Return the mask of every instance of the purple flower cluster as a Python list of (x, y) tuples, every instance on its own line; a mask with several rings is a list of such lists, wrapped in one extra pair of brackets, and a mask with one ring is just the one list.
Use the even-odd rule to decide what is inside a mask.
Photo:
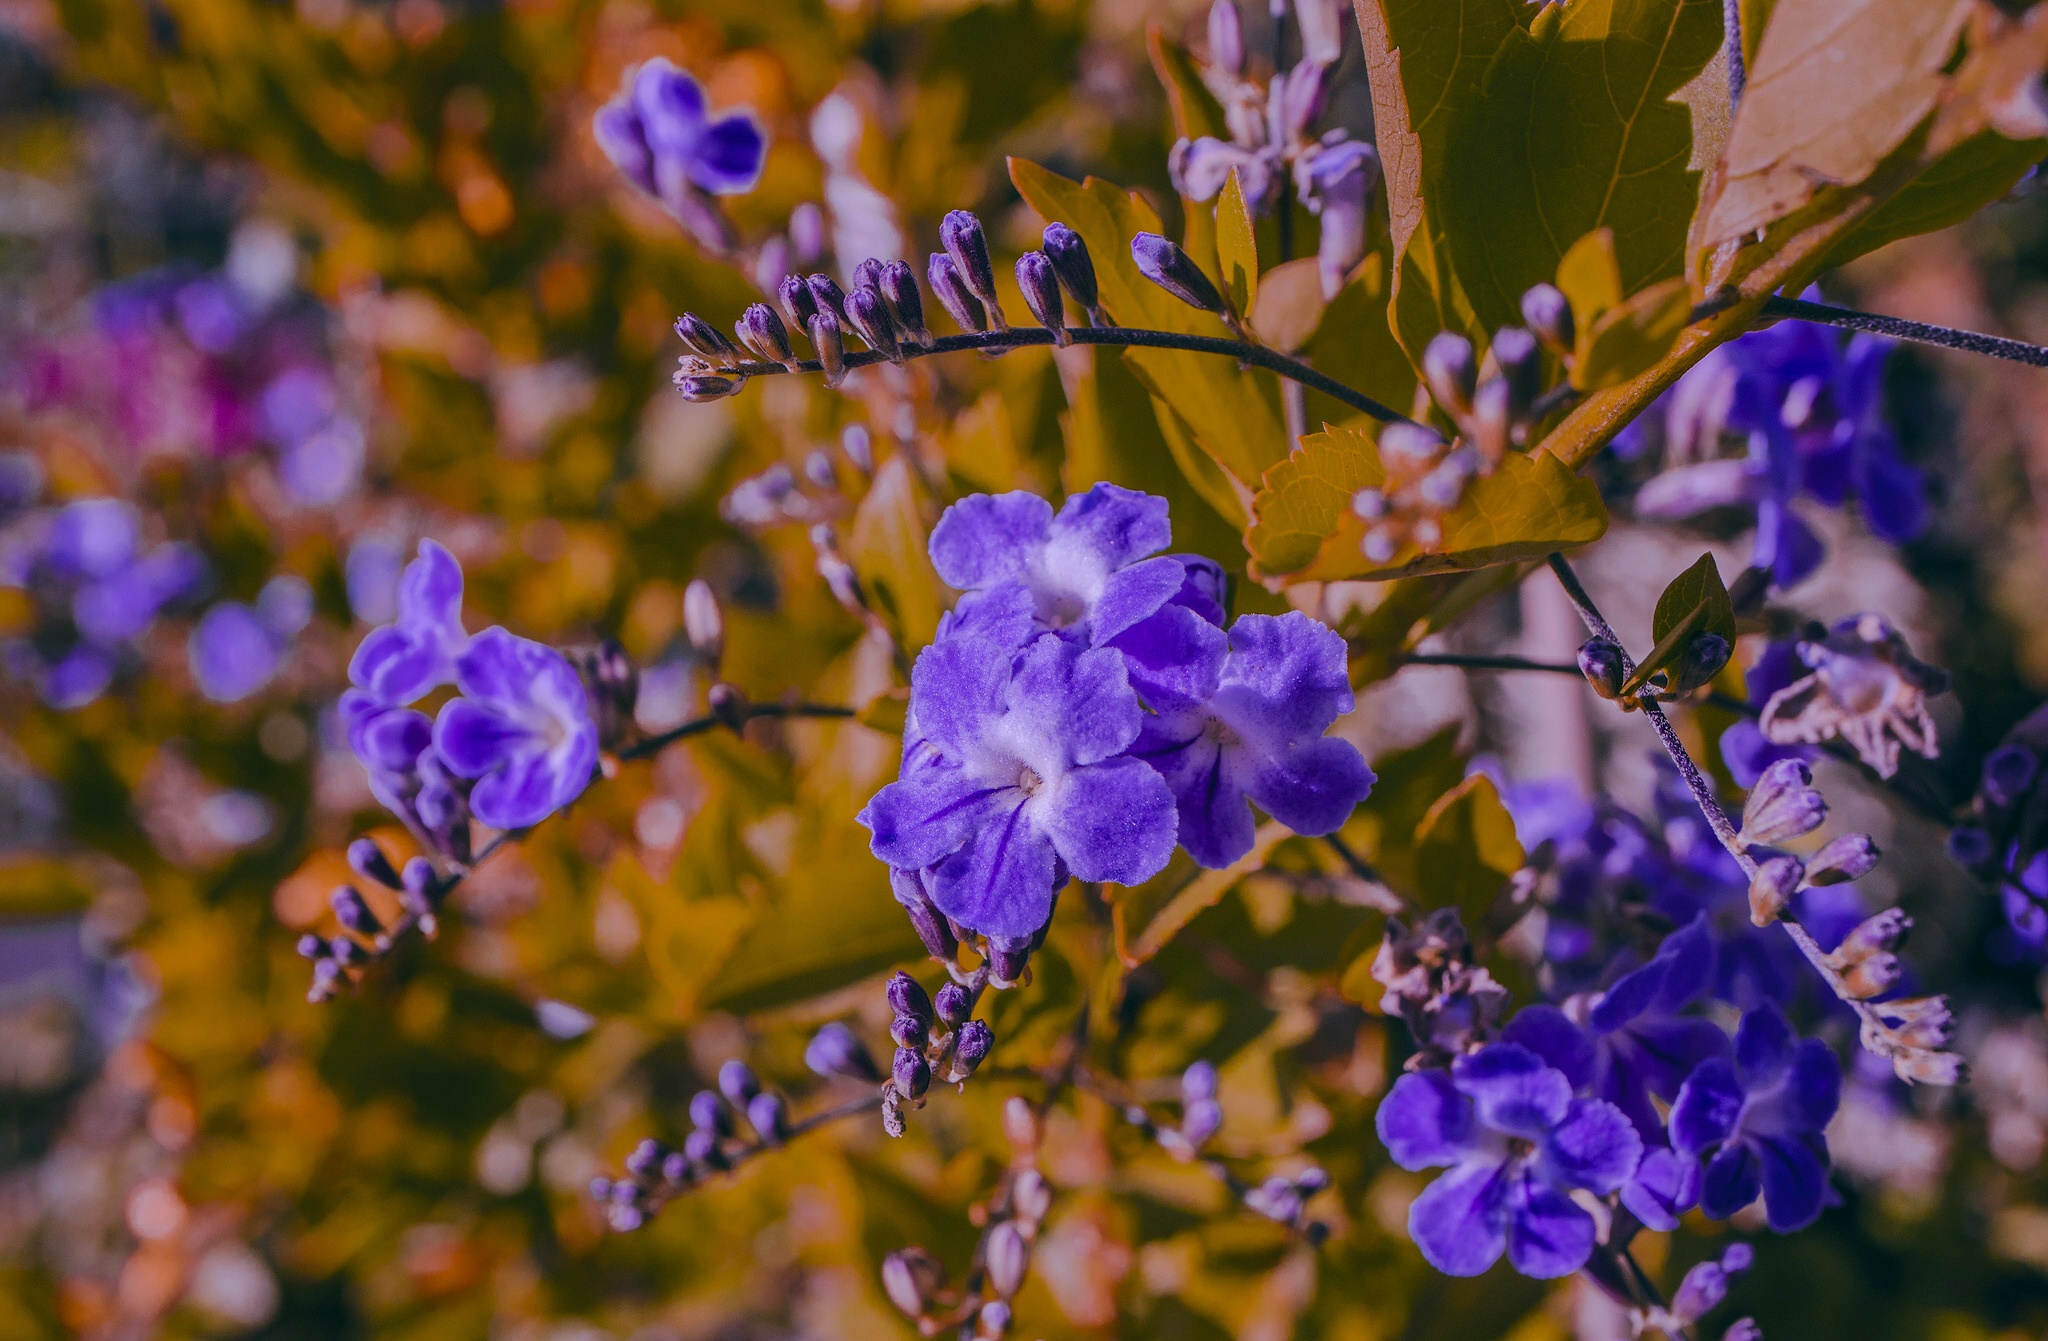
[(282, 574), (266, 584), (253, 604), (225, 600), (212, 606), (194, 627), (188, 642), (188, 657), (193, 676), (204, 696), (217, 702), (235, 702), (257, 693), (276, 677), (296, 635), (311, 621), (314, 594), (304, 579)]
[[(1721, 506), (1754, 507), (1758, 521), (1752, 563), (1770, 570), (1774, 586), (1788, 588), (1811, 574), (1825, 557), (1822, 543), (1795, 505), (1806, 500), (1837, 509), (1854, 500), (1871, 532), (1896, 545), (1912, 540), (1925, 529), (1929, 512), (1922, 475), (1906, 461), (1884, 416), (1883, 375), (1892, 342), (1863, 333), (1844, 340), (1822, 326), (1787, 320), (1717, 348), (1683, 377), (1661, 401), (1662, 415), (1645, 415), (1615, 443), (1622, 455), (1636, 455), (1661, 438), (1664, 470), (1642, 487), (1635, 501), (1638, 515), (1665, 518), (1690, 517)], [(1723, 457), (1723, 443), (1732, 440), (1746, 445), (1745, 456)]]
[(1300, 833), (1325, 834), (1340, 826), (1373, 783), (1356, 748), (1323, 734), (1352, 705), (1343, 639), (1305, 614), (1242, 616), (1225, 631), (1223, 573), (1206, 558), (1162, 555), (1172, 541), (1165, 500), (1101, 483), (1058, 509), (1029, 493), (971, 496), (950, 507), (932, 534), (930, 552), (941, 578), (967, 593), (915, 664), (901, 776), (875, 795), (860, 817), (936, 955), (962, 929), (989, 936), (995, 948), (1026, 946), (1048, 924), (1056, 892), (1070, 877), (1132, 885), (1160, 872), (1179, 843), (1203, 866), (1228, 866), (1253, 847), (1253, 804)]
[(2048, 958), (2048, 766), (2048, 707), (2041, 707), (2016, 724), (1982, 762), (1979, 786), (1967, 817), (1950, 832), (1949, 850), (1958, 862), (1998, 889), (2006, 924), (1990, 947), (1997, 958), (2007, 962)]
[[(351, 688), (340, 706), (350, 747), (368, 770), (376, 797), (436, 850), (459, 862), (470, 859), (470, 819), (501, 831), (529, 827), (577, 798), (588, 784), (598, 761), (598, 735), (588, 696), (577, 670), (561, 652), (494, 627), (471, 638), (461, 622), (463, 572), (448, 550), (428, 539), (400, 578), (396, 619), (365, 637), (350, 664)], [(449, 683), (459, 691), (432, 719), (413, 704)]]
[(59, 507), (33, 508), (15, 514), (0, 527), (0, 586), (20, 589), (30, 596), (35, 619), (29, 628), (0, 642), (0, 661), (11, 676), (34, 685), (47, 704), (62, 709), (80, 707), (104, 694), (119, 671), (139, 660), (138, 644), (167, 608), (196, 596), (208, 578), (208, 566), (197, 551), (178, 542), (146, 546), (139, 512), (127, 502), (109, 497), (78, 499)]

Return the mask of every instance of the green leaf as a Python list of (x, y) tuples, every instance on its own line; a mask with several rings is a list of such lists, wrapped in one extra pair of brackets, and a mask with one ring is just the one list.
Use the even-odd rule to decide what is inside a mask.
[(846, 534), (846, 556), (862, 580), (883, 617), (906, 647), (923, 647), (933, 639), (944, 604), (941, 587), (927, 553), (930, 508), (902, 457), (892, 457), (880, 467), (855, 512)]
[(1227, 137), (1222, 109), (1204, 83), (1184, 47), (1166, 36), (1160, 24), (1155, 21), (1147, 25), (1147, 48), (1155, 73), (1166, 92), (1176, 137), (1191, 139), (1207, 136)]
[[(1119, 324), (1198, 334), (1227, 335), (1219, 319), (1176, 300), (1142, 276), (1130, 254), (1130, 240), (1139, 231), (1158, 231), (1162, 224), (1149, 205), (1131, 193), (1094, 177), (1078, 184), (1026, 160), (1010, 159), (1011, 179), (1027, 203), (1047, 222), (1062, 221), (1084, 237), (1094, 260), (1103, 307)], [(1123, 355), (1150, 392), (1186, 424), (1204, 450), (1246, 489), (1254, 488), (1265, 469), (1285, 458), (1287, 447), (1272, 379), (1259, 377), (1215, 355), (1135, 347)]]
[(1210, 870), (1198, 867), (1180, 851), (1163, 872), (1142, 884), (1128, 887), (1111, 887), (1116, 953), (1131, 968), (1154, 957), (1199, 914), (1219, 902), (1238, 881), (1262, 868), (1276, 845), (1292, 834), (1284, 825), (1270, 821), (1258, 827), (1252, 849), (1230, 867)]
[(1650, 369), (1667, 355), (1691, 319), (1692, 299), (1685, 280), (1673, 279), (1656, 284), (1601, 315), (1581, 336), (1571, 382), (1580, 391), (1596, 391), (1619, 385)]
[(1942, 76), (1971, 8), (1971, 0), (1775, 0), (1722, 155), (1719, 189), (1708, 206), (1698, 241), (1707, 247), (1748, 234), (1796, 211), (1825, 186), (1852, 186), (1865, 181), (1885, 158), (1905, 143), (1940, 99), (1948, 81)]
[(1556, 274), (1556, 285), (1566, 296), (1572, 309), (1575, 327), (1582, 341), (1602, 315), (1623, 302), (1625, 294), (1611, 228), (1590, 230), (1572, 245), (1560, 259)]
[(1512, 819), (1490, 777), (1475, 773), (1440, 798), (1422, 819), (1416, 838), (1416, 896), (1424, 908), (1457, 907), (1469, 932), (1479, 932), (1507, 881), (1521, 868), (1526, 858)]
[[(1303, 355), (1317, 369), (1391, 407), (1406, 407), (1413, 399), (1417, 380), (1415, 371), (1389, 325), (1389, 302), (1393, 275), (1386, 251), (1371, 253), (1327, 308)], [(1308, 422), (1346, 423), (1356, 418), (1356, 411), (1311, 391)], [(1267, 276), (1265, 288), (1272, 289), (1284, 265)]]
[(1732, 648), (1737, 634), (1734, 611), (1713, 556), (1709, 552), (1667, 586), (1657, 601), (1653, 621), (1654, 645), (1622, 688), (1624, 697), (1634, 695), (1657, 673), (1671, 669), (1683, 655), (1692, 638), (1702, 633), (1719, 633)]
[(1252, 221), (1244, 200), (1237, 172), (1234, 168), (1228, 176), (1215, 207), (1217, 253), (1224, 295), (1234, 312), (1242, 314), (1251, 312), (1259, 287), (1259, 265)]
[(1271, 470), (1253, 502), (1253, 524), (1246, 541), (1258, 575), (1300, 580), (1374, 579), (1479, 568), (1537, 558), (1598, 539), (1607, 529), (1607, 513), (1596, 485), (1578, 477), (1548, 453), (1509, 453), (1494, 474), (1473, 480), (1458, 507), (1443, 517), (1441, 545), (1426, 553), (1410, 542), (1385, 565), (1373, 565), (1362, 554), (1363, 525), (1352, 510), (1352, 499), (1360, 489), (1380, 486), (1385, 479), (1373, 433), (1359, 428), (1332, 428), (1305, 438), (1287, 461)]
[(1945, 155), (1896, 196), (1874, 210), (1869, 217), (1837, 243), (1827, 256), (1829, 266), (1841, 265), (1899, 238), (1926, 234), (1962, 222), (1987, 205), (2004, 198), (2035, 164), (2048, 155), (2048, 145), (2039, 140), (2016, 141), (1989, 130), (1971, 137)]

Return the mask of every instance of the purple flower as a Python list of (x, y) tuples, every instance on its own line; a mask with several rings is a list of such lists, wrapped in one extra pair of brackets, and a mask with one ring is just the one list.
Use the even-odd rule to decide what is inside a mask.
[(699, 240), (722, 250), (731, 244), (731, 229), (707, 197), (749, 192), (758, 180), (765, 160), (766, 136), (751, 111), (743, 110), (712, 119), (701, 84), (666, 59), (658, 58), (637, 67), (618, 96), (597, 112), (593, 128), (599, 144), (614, 165), (642, 190), (658, 198)]
[(212, 606), (195, 626), (188, 641), (188, 659), (195, 679), (205, 696), (217, 702), (234, 702), (256, 693), (275, 676), (284, 649), (277, 637), (250, 606), (229, 600)]
[(583, 684), (568, 660), (554, 649), (493, 627), (474, 637), (454, 661), (455, 684), (462, 695), (443, 706), (433, 728), (434, 750), (456, 776), (476, 780), (468, 801), (475, 818), (498, 830), (525, 829), (568, 804), (588, 786), (597, 763), (598, 737)]
[[(1768, 740), (1753, 718), (1743, 717), (1721, 735), (1720, 748), (1735, 784), (1750, 788), (1771, 764), (1788, 757), (1810, 762), (1821, 752), (1815, 746), (1799, 744), (1780, 745)], [(1759, 710), (1778, 692), (1808, 673), (1794, 641), (1771, 643), (1744, 676), (1749, 699)]]
[(366, 769), (372, 793), (380, 803), (429, 840), (440, 851), (461, 861), (469, 858), (467, 785), (450, 773), (433, 749), (431, 720), (418, 710), (381, 704), (363, 690), (349, 690), (341, 697), (340, 714), (350, 748)]
[(400, 580), (397, 599), (398, 613), (393, 624), (373, 630), (358, 647), (348, 668), (351, 682), (383, 704), (407, 704), (455, 678), (456, 660), (468, 640), (460, 619), (464, 576), (454, 557), (436, 541), (422, 540), (417, 559), (408, 564)]
[(398, 614), (397, 596), (404, 565), (403, 552), (395, 546), (378, 539), (364, 538), (356, 541), (348, 553), (344, 574), (350, 609), (357, 619), (374, 625), (391, 622)]
[(1098, 646), (1153, 614), (1182, 590), (1186, 572), (1180, 560), (1158, 555), (1172, 540), (1166, 500), (1104, 483), (1068, 498), (1056, 515), (1048, 502), (1028, 492), (968, 496), (947, 509), (932, 532), (929, 552), (940, 577), (955, 588), (975, 593), (1015, 583), (1031, 593), (1031, 612), (1038, 626)]
[(874, 855), (898, 869), (930, 868), (929, 896), (952, 920), (992, 936), (1029, 937), (1045, 924), (1065, 871), (1086, 880), (1138, 883), (1161, 870), (1174, 849), (1174, 799), (1157, 772), (1123, 753), (1137, 737), (1142, 714), (1119, 654), (1109, 649), (1086, 650), (1053, 634), (1041, 635), (1015, 655), (1010, 644), (956, 625), (919, 656), (913, 675), (914, 730), (908, 731), (903, 776), (880, 790), (858, 817), (871, 831)]
[(1573, 1095), (1569, 1079), (1527, 1048), (1497, 1042), (1458, 1059), (1449, 1072), (1423, 1071), (1401, 1076), (1377, 1111), (1376, 1130), (1396, 1164), (1411, 1170), (1448, 1167), (1410, 1206), (1409, 1233), (1430, 1263), (1451, 1276), (1483, 1274), (1505, 1252), (1514, 1268), (1525, 1276), (1548, 1279), (1568, 1275), (1585, 1265), (1596, 1243), (1595, 1219), (1568, 1195), (1576, 1188), (1610, 1196), (1626, 1183), (1642, 1156), (1642, 1141), (1625, 1115), (1608, 1102)]
[(1226, 867), (1250, 851), (1255, 837), (1251, 802), (1300, 834), (1319, 835), (1336, 831), (1368, 793), (1375, 778), (1351, 743), (1323, 735), (1337, 717), (1353, 708), (1344, 639), (1299, 610), (1283, 616), (1244, 615), (1226, 635), (1185, 607), (1176, 604), (1131, 634), (1153, 633), (1148, 648), (1167, 638), (1188, 649), (1183, 676), (1147, 675), (1145, 687), (1153, 715), (1146, 717), (1131, 752), (1154, 767), (1172, 789), (1179, 814), (1179, 841), (1204, 867)]
[(1763, 1195), (1769, 1227), (1782, 1234), (1806, 1227), (1817, 1218), (1827, 1198), (1827, 1150), (1823, 1131), (1840, 1101), (1841, 1067), (1833, 1052), (1819, 1039), (1798, 1040), (1777, 1008), (1767, 1005), (1745, 1013), (1736, 1035), (1733, 1060), (1718, 1058), (1702, 1063), (1683, 1086), (1670, 1115), (1673, 1148), (1689, 1158), (1712, 1154), (1705, 1172), (1701, 1203), (1708, 1216), (1725, 1219)]

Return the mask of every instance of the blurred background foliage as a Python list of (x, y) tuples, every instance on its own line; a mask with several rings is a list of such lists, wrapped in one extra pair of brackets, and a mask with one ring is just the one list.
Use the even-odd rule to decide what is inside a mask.
[[(335, 1005), (308, 1006), (293, 934), (323, 921), (345, 843), (377, 812), (327, 717), (357, 625), (350, 570), (365, 536), (401, 553), (430, 532), (464, 560), (473, 615), (565, 644), (613, 633), (690, 702), (680, 592), (701, 576), (727, 601), (727, 677), (754, 695), (863, 703), (891, 685), (890, 661), (828, 594), (801, 533), (739, 531), (717, 505), (738, 481), (833, 442), (848, 421), (936, 442), (952, 489), (1075, 487), (1105, 477), (1171, 494), (1181, 543), (1243, 566), (1237, 522), (1164, 463), (1178, 452), (1120, 359), (1078, 378), (1043, 349), (913, 369), (860, 403), (780, 377), (737, 400), (687, 408), (667, 388), (677, 311), (736, 312), (752, 293), (605, 163), (588, 123), (634, 63), (665, 55), (703, 79), (714, 106), (751, 105), (772, 135), (765, 176), (732, 210), (742, 233), (779, 229), (835, 172), (810, 147), (825, 117), (918, 251), (948, 208), (979, 208), (1004, 245), (1036, 232), (1004, 155), (1140, 188), (1180, 230), (1165, 163), (1176, 119), (1153, 62), (1196, 29), (1199, 9), (1131, 0), (691, 0), (5, 0), (0, 17), (0, 339), (19, 344), (76, 326), (103, 286), (172, 267), (219, 269), (253, 219), (291, 238), (295, 284), (364, 415), (369, 483), (332, 507), (293, 507), (247, 458), (147, 449), (107, 415), (0, 410), (0, 445), (34, 452), (59, 497), (123, 491), (204, 542), (220, 592), (248, 598), (279, 572), (310, 583), (317, 613), (278, 680), (260, 699), (216, 706), (193, 692), (174, 629), (152, 633), (141, 676), (70, 714), (0, 695), (0, 1336), (502, 1339), (910, 1336), (876, 1284), (882, 1253), (918, 1241), (959, 1269), (975, 1241), (969, 1208), (999, 1174), (1001, 1096), (1037, 1093), (1081, 1011), (1117, 1011), (1099, 1060), (1153, 1099), (1198, 1055), (1222, 1066), (1228, 1154), (1260, 1169), (1313, 1159), (1334, 1175), (1321, 1249), (1229, 1208), (1224, 1193), (1082, 1095), (1048, 1115), (1043, 1166), (1063, 1194), (1019, 1308), (1021, 1335), (1540, 1341), (1584, 1332), (1581, 1295), (1506, 1274), (1453, 1282), (1424, 1267), (1401, 1228), (1418, 1186), (1366, 1134), (1399, 1047), (1345, 976), (1382, 924), (1300, 839), (1283, 844), (1116, 986), (1154, 906), (1064, 907), (1030, 989), (998, 998), (987, 1081), (933, 1103), (900, 1143), (859, 1122), (805, 1139), (679, 1202), (636, 1236), (605, 1236), (583, 1190), (644, 1135), (680, 1136), (684, 1100), (740, 1055), (809, 1110), (846, 1097), (803, 1070), (802, 1040), (828, 1018), (887, 1029), (874, 975), (918, 950), (851, 815), (895, 765), (895, 739), (859, 724), (761, 723), (631, 767), (469, 880), (447, 930)], [(1931, 934), (1921, 970), (1994, 1006), (1975, 1017), (1980, 1086), (1870, 1120), (1820, 1228), (1765, 1244), (1735, 1303), (1775, 1337), (2022, 1338), (2048, 1333), (2048, 1032), (2031, 972), (1984, 957), (1996, 905), (1939, 856), (1940, 831), (1841, 771), (1857, 820), (1902, 856), (1891, 876)], [(1892, 375), (1909, 451), (1944, 491), (1934, 532), (1899, 553), (1847, 536), (1825, 609), (1884, 608), (1960, 680), (1935, 794), (1967, 797), (1979, 758), (2048, 687), (2048, 383), (2026, 369), (1907, 354)], [(1352, 728), (1383, 780), (1347, 833), (1391, 875), (1414, 867), (1417, 824), (1478, 752), (1527, 775), (1571, 770), (1553, 731), (1520, 727), (1544, 690), (1416, 670), (1367, 697)], [(1832, 284), (1879, 310), (2048, 338), (2048, 202), (2025, 194), (1958, 228), (1876, 252)], [(942, 608), (921, 548), (935, 485), (902, 468), (820, 503), (913, 647)], [(1649, 623), (1631, 569), (1679, 570), (1698, 544), (1621, 521), (1585, 567), (1625, 630)], [(1602, 787), (1644, 802), (1654, 785), (1631, 720), (1584, 725)], [(1545, 614), (1506, 594), (1481, 607), (1462, 639), (1545, 651)], [(1400, 361), (1333, 347), (1317, 360), (1398, 405), (1414, 385)], [(1652, 1267), (1704, 1258), (1729, 1227), (1702, 1222), (1643, 1242)], [(1354, 53), (1336, 115), (1370, 129)]]

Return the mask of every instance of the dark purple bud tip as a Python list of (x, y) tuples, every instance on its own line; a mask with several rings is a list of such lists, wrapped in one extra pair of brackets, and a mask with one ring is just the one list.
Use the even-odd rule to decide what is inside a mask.
[(760, 1090), (760, 1083), (752, 1068), (742, 1061), (735, 1059), (726, 1062), (721, 1066), (718, 1075), (718, 1089), (735, 1108), (743, 1108)]
[(818, 305), (803, 277), (792, 274), (782, 280), (777, 291), (778, 300), (792, 327), (807, 332), (810, 319), (819, 312)]
[(700, 1128), (689, 1133), (684, 1142), (683, 1153), (690, 1165), (711, 1170), (720, 1170), (728, 1167), (729, 1162), (720, 1144), (720, 1133)]
[(739, 380), (720, 376), (701, 374), (679, 374), (673, 381), (687, 402), (702, 403), (718, 400), (734, 394), (741, 384)]
[(760, 359), (793, 369), (797, 359), (786, 327), (781, 317), (765, 303), (756, 303), (746, 309), (736, 326), (736, 333), (743, 344)]
[(892, 1082), (900, 1094), (911, 1099), (922, 1098), (929, 1087), (931, 1076), (929, 1064), (922, 1052), (914, 1048), (902, 1047), (895, 1054), (892, 1067)]
[(806, 284), (820, 312), (829, 312), (844, 324), (846, 316), (845, 307), (845, 293), (834, 279), (824, 273), (815, 273), (806, 277)]
[(1425, 378), (1432, 397), (1453, 417), (1461, 417), (1470, 413), (1473, 395), (1477, 385), (1478, 365), (1471, 341), (1459, 333), (1444, 331), (1438, 333), (1425, 348), (1422, 361)]
[(1726, 665), (1732, 652), (1732, 646), (1727, 638), (1716, 632), (1701, 632), (1688, 641), (1677, 664), (1672, 669), (1672, 692), (1684, 693), (1710, 683)]
[(352, 841), (347, 850), (347, 859), (352, 869), (361, 876), (395, 891), (403, 889), (403, 883), (397, 870), (375, 841), (366, 837)]
[(1099, 304), (1097, 277), (1087, 245), (1080, 235), (1063, 223), (1056, 222), (1048, 225), (1043, 234), (1043, 249), (1059, 278), (1078, 304), (1092, 314)]
[(900, 340), (892, 317), (879, 292), (871, 288), (860, 288), (846, 299), (847, 316), (854, 329), (871, 348), (895, 362), (903, 361)]
[(772, 1145), (780, 1145), (789, 1135), (788, 1103), (781, 1094), (763, 1091), (752, 1099), (747, 1106), (748, 1121), (763, 1142)]
[(944, 253), (933, 253), (930, 259), (927, 278), (935, 296), (959, 328), (965, 333), (980, 333), (989, 329), (986, 311), (980, 302), (967, 287), (951, 257)]
[(2032, 786), (2039, 772), (2039, 759), (2032, 749), (2015, 742), (2000, 746), (1984, 759), (1981, 785), (1986, 798), (1996, 805), (2006, 807), (2016, 804)]
[(884, 265), (880, 259), (871, 257), (861, 261), (854, 268), (852, 278), (855, 288), (878, 288)]
[(330, 904), (338, 920), (346, 930), (367, 938), (374, 938), (383, 931), (383, 925), (370, 908), (361, 893), (352, 886), (342, 886), (335, 889), (330, 896)]
[(1221, 315), (1227, 312), (1224, 300), (1214, 284), (1179, 246), (1169, 239), (1154, 233), (1140, 232), (1133, 238), (1131, 246), (1134, 260), (1142, 274), (1154, 283), (1188, 305)]
[(875, 1061), (861, 1040), (843, 1023), (831, 1022), (820, 1028), (807, 1045), (804, 1056), (806, 1064), (814, 1073), (826, 1077), (839, 1077), (869, 1081), (879, 1081), (881, 1077)]
[(953, 210), (946, 215), (940, 224), (940, 239), (968, 290), (992, 308), (996, 301), (994, 273), (982, 225), (977, 216), (966, 210)]
[(737, 359), (739, 351), (720, 331), (696, 313), (685, 313), (675, 323), (676, 334), (692, 352), (709, 361), (718, 364), (729, 363)]
[(1578, 665), (1589, 683), (1602, 698), (1612, 700), (1617, 698), (1626, 678), (1621, 649), (1616, 645), (1603, 639), (1595, 638), (1582, 645), (1577, 654)]
[(424, 857), (414, 857), (407, 861), (401, 872), (401, 902), (407, 911), (418, 916), (430, 915), (441, 892), (441, 883), (430, 860)]
[(934, 1016), (933, 1004), (925, 989), (911, 976), (899, 970), (889, 980), (886, 986), (886, 995), (891, 1008), (900, 1016), (908, 1016), (928, 1023)]
[(1065, 328), (1064, 308), (1059, 280), (1051, 261), (1044, 253), (1033, 251), (1020, 256), (1015, 267), (1016, 278), (1028, 308), (1041, 325), (1053, 334), (1055, 344), (1063, 346), (1071, 342)]
[(974, 1004), (973, 997), (963, 985), (949, 981), (942, 986), (934, 998), (934, 1008), (938, 1018), (950, 1028), (957, 1028), (971, 1016)]
[(955, 1064), (961, 1079), (972, 1075), (991, 1050), (994, 1041), (992, 1029), (984, 1020), (970, 1020), (960, 1027), (955, 1052)]
[(890, 874), (891, 892), (908, 914), (914, 930), (931, 956), (942, 961), (951, 961), (957, 952), (957, 939), (947, 921), (929, 897), (918, 874), (913, 871), (892, 868)]
[(719, 1136), (729, 1135), (731, 1131), (731, 1116), (729, 1108), (719, 1094), (709, 1090), (694, 1093), (688, 1104), (688, 1113), (693, 1129), (707, 1131)]
[(1509, 388), (1508, 409), (1510, 418), (1517, 421), (1525, 418), (1542, 389), (1542, 369), (1539, 344), (1532, 332), (1520, 327), (1503, 327), (1495, 333), (1492, 343), (1494, 360)]
[(636, 1179), (645, 1179), (657, 1175), (663, 1161), (669, 1152), (667, 1147), (657, 1140), (650, 1138), (641, 1141), (627, 1157), (624, 1163), (627, 1171)]
[(808, 330), (827, 387), (836, 387), (842, 383), (846, 374), (844, 342), (841, 322), (831, 311), (821, 310), (810, 318)]
[(922, 294), (915, 273), (906, 262), (890, 261), (883, 267), (876, 287), (886, 301), (900, 331), (906, 340), (929, 349), (935, 341), (925, 322)]
[(1525, 322), (1540, 340), (1555, 354), (1561, 357), (1572, 353), (1575, 345), (1575, 323), (1569, 301), (1559, 289), (1547, 283), (1541, 283), (1524, 292), (1520, 305)]
[(898, 1013), (893, 1017), (890, 1028), (891, 1040), (900, 1047), (923, 1049), (928, 1045), (930, 1034), (930, 1018), (908, 1013)]

